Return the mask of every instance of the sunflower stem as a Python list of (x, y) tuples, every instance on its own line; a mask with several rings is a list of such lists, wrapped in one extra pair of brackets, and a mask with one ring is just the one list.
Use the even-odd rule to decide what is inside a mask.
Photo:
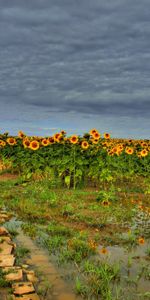
[(73, 149), (74, 147), (73, 156), (74, 162), (73, 160), (74, 166), (74, 170), (73, 179), (74, 177), (73, 184), (73, 188), (75, 191), (76, 185), (76, 173), (75, 175), (76, 167), (76, 146), (74, 145)]

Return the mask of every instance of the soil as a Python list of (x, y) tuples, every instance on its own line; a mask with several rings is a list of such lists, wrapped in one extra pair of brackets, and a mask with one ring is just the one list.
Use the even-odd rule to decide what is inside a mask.
[(2, 174), (0, 174), (0, 181), (11, 180), (13, 180), (14, 178), (14, 180), (18, 178), (18, 175), (14, 174), (6, 173)]

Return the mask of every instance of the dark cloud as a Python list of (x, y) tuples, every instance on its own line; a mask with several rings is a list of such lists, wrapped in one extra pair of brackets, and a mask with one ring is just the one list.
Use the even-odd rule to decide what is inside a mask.
[[(149, 17), (150, 5), (149, 0), (115, 0), (111, 1), (87, 0), (12, 0), (0, 0), (0, 109), (3, 114), (3, 120), (7, 126), (8, 116), (14, 120), (20, 120), (18, 111), (22, 109), (22, 119), (31, 122), (35, 114), (37, 118), (44, 119), (50, 111), (55, 116), (56, 111), (59, 115), (59, 119), (63, 121), (59, 114), (71, 113), (78, 114), (78, 120), (89, 115), (102, 116), (116, 119), (122, 117), (133, 119), (133, 124), (137, 123), (137, 118), (143, 118), (147, 120), (143, 126), (148, 126), (150, 114), (150, 91), (149, 87), (150, 67), (150, 21)], [(124, 125), (121, 131), (125, 132)], [(56, 124), (50, 124), (51, 128)], [(69, 126), (69, 116), (67, 126)], [(139, 125), (138, 119), (137, 130)]]

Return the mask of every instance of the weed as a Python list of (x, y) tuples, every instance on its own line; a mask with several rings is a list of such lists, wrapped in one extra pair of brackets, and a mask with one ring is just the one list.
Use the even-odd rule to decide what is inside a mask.
[(27, 248), (23, 247), (19, 246), (21, 247), (18, 247), (15, 249), (16, 263), (17, 264), (19, 265), (20, 264), (23, 262), (24, 258), (28, 256), (30, 252), (31, 251)]

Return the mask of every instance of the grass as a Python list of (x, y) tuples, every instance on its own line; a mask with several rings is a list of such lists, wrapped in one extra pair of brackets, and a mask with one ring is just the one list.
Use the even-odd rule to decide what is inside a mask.
[(23, 263), (25, 258), (29, 255), (30, 251), (28, 248), (21, 246), (17, 246), (17, 248), (15, 250), (16, 264), (17, 265), (21, 265)]
[[(55, 254), (57, 263), (62, 266), (64, 264), (71, 264), (76, 271), (74, 276), (75, 280), (74, 284), (76, 292), (87, 299), (117, 300), (124, 299), (122, 290), (119, 281), (123, 277), (122, 272), (122, 264), (118, 265), (117, 263), (112, 264), (105, 255), (100, 259), (97, 246), (102, 245), (107, 248), (112, 245), (116, 245), (130, 249), (137, 246), (138, 237), (143, 236), (145, 225), (149, 217), (148, 212), (146, 219), (140, 219), (143, 225), (131, 230), (133, 226), (135, 218), (140, 212), (140, 205), (146, 211), (150, 199), (150, 195), (141, 193), (144, 189), (143, 181), (140, 189), (139, 180), (130, 182), (129, 188), (126, 192), (122, 182), (116, 184), (117, 198), (111, 198), (109, 194), (109, 205), (106, 207), (100, 199), (97, 202), (99, 191), (94, 188), (88, 188), (80, 190), (57, 189), (52, 187), (49, 181), (44, 179), (40, 181), (29, 181), (24, 183), (19, 179), (14, 181), (0, 182), (0, 188), (1, 192), (0, 199), (0, 207), (6, 206), (8, 210), (15, 212), (24, 221), (21, 226), (24, 232), (32, 238), (36, 239), (48, 250), (50, 255)], [(19, 263), (25, 256), (29, 254), (28, 250), (23, 247), (18, 250), (17, 257)], [(134, 262), (129, 253), (127, 264), (127, 269), (131, 269)], [(149, 280), (148, 270), (144, 269), (144, 279)], [(149, 256), (150, 251), (148, 246), (145, 255)], [(144, 235), (145, 239), (147, 239), (148, 235)], [(129, 278), (129, 282), (134, 280)], [(140, 300), (143, 298), (136, 298)]]

